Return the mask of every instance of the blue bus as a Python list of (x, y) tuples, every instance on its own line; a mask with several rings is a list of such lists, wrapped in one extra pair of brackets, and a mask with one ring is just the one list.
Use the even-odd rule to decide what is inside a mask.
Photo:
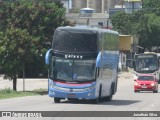
[(55, 32), (53, 37), (52, 48), (48, 50), (45, 57), (45, 61), (49, 68), (48, 88), (49, 96), (54, 98), (54, 103), (59, 103), (63, 99), (73, 100), (83, 99), (90, 100), (95, 103), (98, 103), (101, 98), (103, 98), (109, 101), (112, 100), (112, 96), (116, 93), (117, 89), (118, 72), (119, 50), (119, 36), (118, 32), (110, 30), (96, 28), (66, 27), (58, 27)]

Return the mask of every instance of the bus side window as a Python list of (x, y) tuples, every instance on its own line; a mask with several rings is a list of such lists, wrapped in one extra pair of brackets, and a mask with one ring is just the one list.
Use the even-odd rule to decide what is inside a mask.
[(134, 64), (136, 64), (134, 59), (133, 61), (133, 68), (136, 69), (136, 66), (135, 68), (136, 65)]
[(99, 76), (99, 73), (100, 69), (98, 66), (96, 69), (96, 78), (100, 77)]

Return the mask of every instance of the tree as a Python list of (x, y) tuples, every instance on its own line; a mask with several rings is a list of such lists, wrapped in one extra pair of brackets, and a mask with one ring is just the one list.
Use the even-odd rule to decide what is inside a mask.
[[(18, 1), (19, 0), (12, 2), (1, 2), (0, 5), (0, 58), (2, 58), (0, 63), (3, 68), (5, 73), (5, 77), (13, 80), (13, 89), (16, 90), (16, 86), (17, 76), (25, 67), (25, 65), (30, 66), (34, 66), (33, 62), (35, 58), (38, 60), (40, 56), (44, 56), (44, 55), (49, 47), (50, 48), (54, 31), (58, 26), (68, 25), (70, 23), (65, 20), (65, 9), (61, 3), (62, 2), (47, 0), (39, 0), (41, 1), (34, 0), (26, 1), (24, 0)], [(43, 65), (42, 62), (39, 66), (39, 68), (45, 69), (45, 65), (43, 61)], [(39, 63), (39, 61), (36, 62)]]
[(146, 41), (142, 41), (142, 39), (140, 42), (142, 46), (146, 46), (146, 48), (151, 48), (153, 46), (160, 46), (160, 33), (159, 35), (160, 31), (160, 17), (155, 15), (156, 14), (147, 14), (148, 20), (147, 25), (148, 31), (144, 31), (148, 34), (145, 35), (147, 36), (145, 40)]
[(150, 14), (154, 14), (158, 16), (160, 16), (160, 1), (158, 0), (143, 0), (143, 9), (145, 12), (146, 13)]
[(140, 43), (139, 41), (140, 46), (145, 47), (143, 48), (151, 49), (151, 47), (156, 46), (160, 46), (160, 37), (159, 33), (160, 33), (159, 25), (160, 17), (159, 18), (160, 12), (160, 1), (158, 0), (152, 0), (154, 1), (148, 0), (143, 0), (143, 9), (136, 11), (131, 14), (123, 13), (119, 13), (114, 15), (111, 20), (112, 20), (113, 29), (117, 30), (118, 31), (122, 34), (132, 34), (130, 35), (139, 34), (140, 36)]
[(17, 77), (18, 73), (24, 69), (24, 65), (26, 62), (31, 60), (34, 51), (36, 51), (36, 46), (33, 44), (31, 43), (33, 42), (32, 38), (26, 30), (22, 30), (18, 28), (15, 28), (17, 29), (11, 27), (6, 29), (5, 33), (3, 32), (0, 33), (0, 40), (1, 38), (0, 45), (0, 57), (2, 62), (1, 65), (2, 65), (4, 70), (6, 74), (5, 73), (5, 78), (9, 78), (13, 80), (13, 90), (17, 90), (16, 85), (17, 81)]
[(113, 25), (113, 29), (118, 31), (119, 32), (123, 34), (130, 34), (132, 29), (130, 29), (131, 22), (130, 19), (131, 19), (130, 16), (131, 18), (130, 14), (125, 13), (121, 12), (119, 12), (114, 15), (113, 16), (111, 19)]

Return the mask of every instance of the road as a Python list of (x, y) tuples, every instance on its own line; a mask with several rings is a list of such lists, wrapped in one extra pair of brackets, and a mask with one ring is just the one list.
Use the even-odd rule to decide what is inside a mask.
[[(103, 101), (102, 101), (98, 104), (92, 104), (88, 101), (69, 101), (65, 100), (60, 103), (54, 103), (53, 99), (48, 97), (48, 95), (36, 96), (32, 96), (16, 98), (1, 100), (0, 101), (0, 111), (52, 111), (159, 111), (160, 109), (160, 88), (158, 93), (146, 92), (134, 93), (133, 90), (134, 81), (133, 80), (133, 76), (131, 72), (127, 72), (123, 73), (119, 73), (118, 89), (117, 93), (113, 96), (113, 100), (109, 102)], [(120, 120), (126, 119), (127, 120), (159, 120), (160, 118), (156, 117), (140, 117), (142, 118), (136, 117), (124, 117)], [(75, 120), (83, 119), (80, 117), (77, 118), (73, 117), (57, 117), (55, 118), (43, 118), (41, 119), (55, 120), (53, 119), (60, 120)], [(95, 117), (89, 118), (91, 117), (85, 117), (85, 120), (96, 119), (106, 120), (108, 119), (119, 120), (119, 118), (117, 117), (105, 118), (107, 117), (101, 117), (99, 118)], [(39, 86), (43, 83), (42, 87), (47, 89), (47, 79), (45, 80), (39, 80)], [(38, 86), (38, 82), (34, 81), (33, 83), (33, 80), (31, 84), (27, 83), (28, 85), (32, 84), (32, 90), (35, 83), (37, 83)], [(25, 87), (29, 89), (29, 86)], [(0, 81), (0, 83), (2, 83), (2, 81)]]

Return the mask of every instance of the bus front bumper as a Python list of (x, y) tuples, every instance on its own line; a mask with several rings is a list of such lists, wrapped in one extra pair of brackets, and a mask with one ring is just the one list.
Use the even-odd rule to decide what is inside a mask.
[(83, 99), (95, 99), (96, 98), (95, 93), (95, 89), (91, 90), (88, 90), (80, 92), (75, 92), (73, 91), (72, 93), (72, 89), (69, 91), (63, 91), (52, 88), (49, 88), (49, 96), (51, 97), (64, 98), (68, 98)]

